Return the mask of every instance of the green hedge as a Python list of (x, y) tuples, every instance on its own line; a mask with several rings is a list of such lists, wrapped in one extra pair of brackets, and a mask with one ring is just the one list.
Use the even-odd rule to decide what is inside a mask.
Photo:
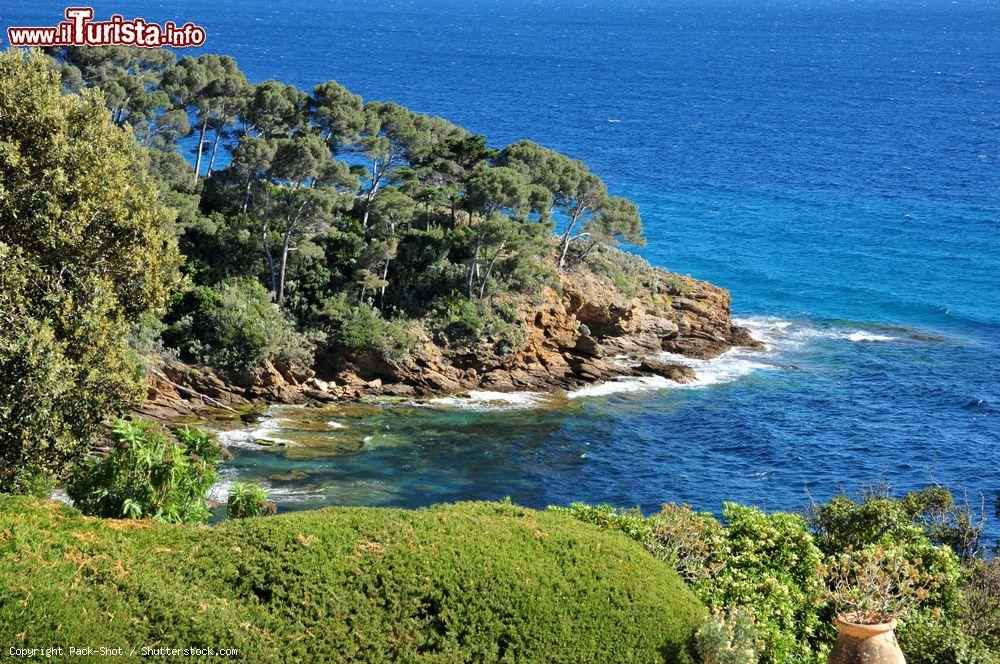
[(235, 648), (248, 660), (379, 661), (689, 661), (693, 636), (706, 612), (675, 573), (621, 534), (602, 531), (563, 514), (538, 512), (508, 504), (464, 503), (412, 511), (364, 508), (341, 508), (226, 522), (213, 527), (92, 519), (62, 504), (21, 497), (0, 496), (0, 643), (22, 647), (40, 644), (136, 647), (190, 647)]

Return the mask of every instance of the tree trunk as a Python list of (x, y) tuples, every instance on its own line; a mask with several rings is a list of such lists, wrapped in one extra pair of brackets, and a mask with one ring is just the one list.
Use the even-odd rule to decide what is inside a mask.
[(499, 245), (496, 253), (490, 261), (483, 277), (480, 289), (480, 299), (483, 299), (490, 275), (497, 261), (500, 257), (503, 251), (505, 245), (505, 241)]
[(268, 230), (266, 226), (262, 226), (262, 235), (263, 247), (268, 265), (272, 295), (277, 291), (274, 261), (269, 245), (268, 238)]
[(596, 247), (600, 242), (597, 240), (593, 240), (586, 250), (579, 256), (581, 260), (587, 257)]
[(220, 125), (216, 130), (212, 151), (208, 166), (207, 176), (210, 176), (214, 169), (214, 164), (216, 157), (222, 131), (222, 126)]
[(566, 257), (572, 237), (572, 232), (587, 208), (581, 207), (574, 211), (569, 224), (562, 237), (562, 243), (557, 270), (561, 272), (564, 266)]
[(381, 176), (382, 175), (378, 170), (379, 168), (378, 163), (373, 161), (373, 176), (372, 183), (367, 194), (367, 198), (362, 221), (363, 228), (367, 229), (370, 211), (371, 206), (377, 193)]
[[(380, 289), (379, 306), (380, 311), (384, 308), (384, 298), (387, 284), (383, 284)], [(388, 269), (391, 258), (387, 257), (385, 261), (382, 278), (382, 282), (387, 282)], [(391, 242), (394, 237), (395, 227), (395, 223), (390, 223), (388, 237)]]
[[(382, 310), (384, 309), (384, 298), (386, 290), (386, 285), (384, 282), (380, 289), (379, 302), (379, 309)], [(388, 268), (389, 267), (390, 259), (387, 258), (384, 263), (384, 267), (382, 277), (382, 281), (385, 282), (387, 281)]]
[(290, 236), (292, 228), (290, 224), (283, 237), (283, 241), (278, 284), (278, 288), (277, 303), (280, 308), (283, 304), (284, 292), (286, 273), (287, 259), (289, 251), (290, 241)]
[(200, 175), (201, 166), (203, 154), (203, 148), (204, 140), (207, 129), (207, 120), (203, 121), (201, 126), (197, 156), (194, 174), (193, 184), (197, 186), (198, 179)]
[(480, 236), (471, 262), (469, 266), (467, 277), (467, 288), (469, 298), (473, 297), (473, 289), (474, 277), (478, 264), (479, 256), (482, 245), (483, 238)]

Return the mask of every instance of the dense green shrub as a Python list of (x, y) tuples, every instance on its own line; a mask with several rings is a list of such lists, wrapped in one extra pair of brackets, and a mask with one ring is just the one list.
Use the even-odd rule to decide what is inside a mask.
[(589, 507), (576, 504), (567, 510), (581, 520), (622, 532), (643, 544), (649, 552), (677, 569), (702, 601), (716, 611), (731, 611), (740, 607), (751, 616), (754, 645), (764, 662), (819, 661), (824, 657), (830, 629), (822, 620), (825, 606), (820, 570), (822, 557), (803, 519), (797, 515), (779, 512), (768, 514), (756, 509), (727, 503), (723, 510), (725, 528), (710, 514), (693, 512), (688, 506), (666, 505), (661, 512), (645, 519), (638, 511), (617, 511), (611, 506)]
[(435, 301), (429, 322), (431, 328), (439, 337), (456, 346), (473, 349), (480, 343), (488, 344), (493, 351), (500, 355), (506, 355), (520, 348), (525, 338), (525, 322), (521, 312), (511, 299), (471, 299), (456, 292)]
[(1000, 664), (1000, 648), (992, 647), (968, 634), (960, 622), (942, 618), (930, 610), (915, 611), (900, 620), (896, 632), (897, 639), (904, 653), (907, 664)]
[(388, 361), (401, 361), (406, 359), (415, 348), (418, 340), (409, 330), (405, 322), (394, 320), (389, 320), (383, 317), (379, 310), (366, 303), (357, 303), (344, 293), (326, 299), (317, 311), (324, 328), (329, 331), (328, 342), (333, 348), (345, 350), (351, 353), (369, 353)]
[(759, 657), (756, 650), (758, 634), (751, 615), (744, 609), (737, 609), (730, 612), (713, 612), (696, 635), (696, 647), (701, 664), (757, 664)]
[[(927, 591), (927, 595), (922, 604), (928, 608), (935, 608), (951, 616), (957, 615), (962, 600), (960, 587), (962, 574), (958, 558), (949, 546), (937, 544), (931, 540), (930, 533), (941, 530), (928, 530), (927, 505), (928, 492), (914, 492), (901, 499), (893, 498), (884, 488), (865, 493), (856, 498), (840, 494), (823, 505), (813, 506), (809, 515), (818, 544), (830, 563), (835, 563), (840, 557), (866, 551), (891, 552), (918, 575)], [(941, 504), (939, 496), (934, 498), (934, 504)]]
[(259, 485), (236, 481), (231, 486), (227, 501), (227, 516), (232, 519), (239, 518), (257, 517), (275, 513), (276, 509), (273, 503), (268, 500), (268, 491)]
[(178, 276), (176, 243), (169, 231), (170, 213), (159, 204), (154, 186), (146, 176), (133, 135), (112, 124), (99, 95), (63, 96), (58, 72), (41, 55), (13, 49), (0, 53), (0, 439), (0, 492), (36, 491), (79, 459), (101, 428), (102, 421), (137, 404), (143, 392), (142, 378), (122, 332), (137, 315), (160, 308)]
[(236, 648), (248, 661), (609, 662), (690, 662), (695, 633), (706, 612), (677, 575), (618, 533), (602, 532), (562, 515), (500, 504), (466, 503), (415, 510), (337, 508), (257, 519), (230, 520), (211, 527), (169, 526), (150, 521), (111, 522), (86, 518), (63, 504), (0, 496), (0, 642), (12, 645), (52, 642), (147, 646)]
[(760, 636), (762, 661), (782, 662), (824, 660), (828, 626), (823, 623), (822, 579), (819, 574), (821, 555), (803, 519), (797, 515), (779, 512), (769, 514), (755, 508), (726, 503), (723, 509), (727, 550), (724, 569), (712, 579), (704, 582), (705, 589), (698, 593), (711, 607), (744, 607), (754, 616)]
[(211, 517), (205, 496), (217, 478), (216, 468), (222, 457), (220, 446), (212, 435), (202, 430), (186, 427), (175, 432), (174, 436), (148, 422), (118, 420), (112, 430), (112, 445), (105, 455), (90, 459), (70, 476), (67, 490), (75, 505), (85, 514), (117, 518), (151, 518), (172, 523), (204, 523)]
[(993, 557), (992, 559), (971, 561), (966, 567), (966, 580), (963, 587), (965, 598), (965, 605), (962, 610), (962, 622), (965, 629), (969, 634), (981, 640), (1000, 653), (1000, 559)]
[(200, 286), (191, 290), (173, 307), (169, 326), (162, 334), (167, 345), (178, 349), (184, 358), (206, 365), (226, 370), (237, 371), (251, 369), (266, 361), (278, 361), (308, 363), (311, 359), (310, 345), (307, 339), (295, 330), (293, 323), (272, 301), (269, 293), (255, 278), (239, 278), (224, 281), (214, 287)]

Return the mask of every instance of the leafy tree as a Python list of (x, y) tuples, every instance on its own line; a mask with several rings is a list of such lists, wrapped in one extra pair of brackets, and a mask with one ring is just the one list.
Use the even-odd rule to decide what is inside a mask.
[(164, 73), (161, 84), (176, 107), (193, 113), (198, 131), (198, 142), (194, 172), (195, 183), (200, 174), (206, 134), (210, 126), (217, 128), (209, 168), (210, 173), (215, 158), (222, 130), (235, 120), (236, 112), (244, 103), (247, 85), (246, 79), (231, 57), (206, 54), (197, 58), (185, 57)]
[[(476, 295), (475, 283), (479, 281), (478, 296), (484, 296), (490, 277), (499, 261), (515, 258), (543, 261), (548, 248), (547, 237), (533, 231), (525, 222), (533, 212), (543, 219), (548, 215), (548, 202), (520, 171), (506, 167), (480, 167), (470, 178), (467, 185), (465, 204), (471, 215), (477, 211), (482, 219), (472, 226), (474, 233), (474, 242), (466, 279), (466, 286), (469, 297)], [(550, 228), (545, 225), (546, 234)]]
[(333, 212), (340, 202), (340, 189), (352, 188), (356, 181), (343, 163), (331, 161), (327, 148), (322, 139), (314, 134), (276, 141), (274, 154), (268, 174), (272, 182), (268, 192), (269, 201), (265, 215), (278, 226), (281, 234), (281, 245), (275, 294), (278, 305), (283, 305), (289, 252), (297, 249), (296, 243), (308, 240), (329, 228)]
[(103, 420), (138, 403), (144, 387), (122, 333), (140, 314), (160, 308), (178, 279), (176, 243), (168, 228), (171, 216), (158, 201), (156, 188), (147, 175), (133, 136), (112, 124), (101, 92), (62, 96), (59, 76), (39, 53), (0, 52), (0, 254), (5, 269), (0, 270), (0, 491), (22, 490), (33, 474), (62, 475), (100, 431)]
[(358, 139), (365, 126), (365, 116), (363, 103), (361, 97), (352, 93), (335, 81), (329, 81), (315, 87), (309, 101), (309, 105), (315, 125), (319, 130), (320, 136), (329, 146), (331, 153), (335, 155)]
[(246, 105), (250, 91), (250, 87), (245, 76), (239, 69), (234, 59), (227, 56), (201, 56), (213, 79), (209, 86), (210, 102), (208, 106), (209, 124), (215, 131), (211, 154), (208, 165), (207, 174), (211, 175), (215, 164), (221, 137), (226, 133), (227, 129), (235, 124), (239, 113)]
[(268, 138), (289, 137), (306, 124), (309, 101), (308, 95), (293, 86), (287, 86), (277, 81), (270, 80), (251, 86), (240, 116), (242, 123), (241, 136), (253, 135)]
[(186, 293), (167, 318), (169, 326), (163, 333), (164, 341), (173, 348), (177, 348), (185, 359), (234, 372), (250, 370), (267, 361), (285, 361), (305, 364), (311, 359), (309, 345), (306, 339), (296, 331), (293, 324), (273, 302), (264, 286), (253, 278), (234, 278), (222, 282), (214, 287), (199, 286)]
[(136, 129), (144, 122), (153, 120), (158, 110), (166, 106), (168, 100), (156, 89), (162, 73), (175, 63), (174, 53), (166, 49), (156, 49), (122, 46), (71, 46), (46, 49), (58, 60), (74, 70), (78, 79), (83, 85), (101, 90), (105, 96), (105, 102), (112, 113), (113, 121), (119, 125), (129, 121)]
[(563, 269), (571, 242), (576, 239), (590, 236), (599, 241), (639, 241), (641, 237), (641, 224), (637, 208), (623, 199), (608, 197), (607, 186), (582, 163), (529, 141), (520, 141), (503, 150), (502, 162), (522, 172), (534, 183), (544, 187), (552, 193), (555, 207), (564, 217), (563, 228), (561, 232), (558, 268)]
[(370, 102), (364, 106), (365, 122), (364, 135), (358, 140), (358, 149), (371, 165), (367, 173), (367, 186), (362, 201), (362, 226), (367, 229), (372, 205), (380, 188), (391, 180), (395, 169), (405, 164), (408, 155), (417, 153), (424, 149), (427, 138), (427, 119), (393, 103)]
[(586, 226), (585, 232), (577, 235), (577, 238), (589, 236), (590, 243), (580, 256), (582, 260), (600, 245), (617, 246), (624, 242), (637, 246), (645, 246), (646, 242), (643, 232), (641, 218), (636, 205), (627, 199), (619, 197), (609, 197), (606, 202), (602, 213), (590, 219)]
[[(383, 308), (388, 279), (389, 267), (391, 260), (396, 257), (397, 245), (396, 230), (402, 224), (408, 223), (413, 218), (416, 207), (415, 201), (397, 188), (386, 189), (373, 205), (371, 210), (372, 230), (380, 236), (372, 243), (381, 245), (382, 249), (380, 258), (383, 262), (381, 267), (379, 307)], [(369, 265), (362, 269), (368, 269), (370, 274), (373, 266)]]

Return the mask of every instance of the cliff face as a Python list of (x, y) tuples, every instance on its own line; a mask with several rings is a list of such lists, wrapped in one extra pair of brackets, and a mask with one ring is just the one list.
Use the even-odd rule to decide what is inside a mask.
[(560, 291), (546, 288), (538, 304), (524, 311), (524, 341), (514, 353), (499, 353), (495, 339), (484, 339), (476, 348), (452, 348), (423, 334), (417, 349), (406, 361), (394, 362), (371, 356), (348, 356), (326, 353), (317, 364), (319, 371), (268, 365), (248, 375), (224, 378), (212, 372), (172, 363), (150, 376), (149, 402), (140, 412), (152, 416), (172, 416), (219, 405), (236, 406), (257, 402), (319, 402), (379, 395), (417, 397), (474, 389), (497, 391), (535, 390), (540, 391), (564, 390), (626, 376), (659, 375), (685, 383), (696, 376), (691, 368), (649, 358), (664, 351), (698, 359), (712, 358), (736, 346), (760, 347), (746, 330), (731, 324), (729, 292), (703, 281), (677, 277), (662, 270), (652, 270), (646, 277), (658, 285), (658, 295), (629, 295), (606, 277), (584, 268), (561, 275)]

